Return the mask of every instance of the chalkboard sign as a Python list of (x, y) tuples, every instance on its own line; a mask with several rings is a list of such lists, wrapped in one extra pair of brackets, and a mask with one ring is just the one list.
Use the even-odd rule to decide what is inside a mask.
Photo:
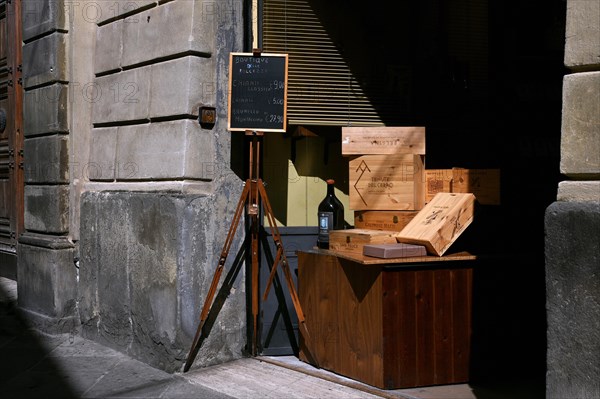
[(287, 96), (287, 81), (288, 59), (287, 54), (270, 54), (264, 53), (256, 56), (251, 53), (230, 53), (229, 97), (228, 102), (228, 129), (232, 131), (244, 131), (248, 130), (266, 132), (285, 132), (286, 126)]

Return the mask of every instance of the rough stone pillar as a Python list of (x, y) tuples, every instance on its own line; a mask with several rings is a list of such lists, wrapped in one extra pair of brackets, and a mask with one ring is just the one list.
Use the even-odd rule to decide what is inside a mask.
[[(94, 77), (89, 93), (93, 97), (87, 180), (81, 199), (80, 248), (81, 257), (78, 304), (83, 335), (168, 371), (178, 371), (186, 359), (199, 321), (199, 315), (218, 262), (242, 188), (242, 182), (230, 169), (231, 133), (226, 130), (229, 51), (241, 51), (243, 27), (243, 0), (221, 1), (177, 0), (168, 2), (145, 1), (97, 2)], [(211, 331), (196, 358), (195, 366), (209, 365), (241, 357), (245, 343), (246, 322), (244, 274), (242, 270), (229, 291)], [(214, 128), (203, 128), (197, 123), (200, 106), (213, 106), (218, 111)], [(241, 238), (239, 234), (231, 249), (227, 271), (236, 255)]]
[(547, 208), (545, 221), (546, 235), (546, 276), (548, 337), (546, 398), (551, 399), (575, 398), (588, 399), (600, 397), (600, 111), (600, 1), (568, 0), (567, 7), (565, 64), (572, 72), (565, 76), (563, 84), (563, 104), (560, 172), (569, 179), (559, 184), (557, 201)]
[(72, 78), (69, 59), (71, 32), (71, 19), (63, 1), (42, 0), (33, 2), (23, 2), (22, 11), (23, 62), (23, 104), (25, 179), (24, 220), (26, 232), (19, 238), (17, 277), (20, 306), (34, 326), (48, 332), (63, 332), (76, 328), (78, 321), (76, 314), (76, 286), (75, 246), (70, 236), (70, 180), (69, 165), (71, 133), (71, 126), (69, 118), (71, 97), (69, 93)]

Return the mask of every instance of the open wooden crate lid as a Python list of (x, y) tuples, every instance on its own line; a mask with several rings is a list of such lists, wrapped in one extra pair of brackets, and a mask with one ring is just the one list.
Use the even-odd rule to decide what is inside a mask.
[(446, 251), (473, 221), (475, 208), (475, 196), (471, 193), (438, 193), (396, 236), (398, 242), (404, 243), (424, 245), (429, 253), (440, 256)]

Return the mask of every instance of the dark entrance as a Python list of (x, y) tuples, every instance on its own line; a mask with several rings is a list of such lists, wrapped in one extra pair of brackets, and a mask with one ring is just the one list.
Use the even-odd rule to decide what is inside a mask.
[(0, 275), (16, 279), (16, 246), (19, 235), (23, 230), (24, 196), (24, 185), (22, 113), (22, 83), (21, 78), (22, 60), (21, 26), (20, 22), (21, 8), (21, 0), (0, 1)]

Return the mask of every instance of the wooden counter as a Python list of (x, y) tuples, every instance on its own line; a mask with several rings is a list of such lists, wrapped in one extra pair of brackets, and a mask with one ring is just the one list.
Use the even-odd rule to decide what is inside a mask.
[(300, 334), (300, 360), (382, 389), (395, 389), (431, 385), (467, 382), (469, 377), (473, 261), (476, 257), (467, 253), (413, 258), (381, 259), (363, 256), (355, 257), (324, 250), (298, 251), (298, 292), (310, 338)]

